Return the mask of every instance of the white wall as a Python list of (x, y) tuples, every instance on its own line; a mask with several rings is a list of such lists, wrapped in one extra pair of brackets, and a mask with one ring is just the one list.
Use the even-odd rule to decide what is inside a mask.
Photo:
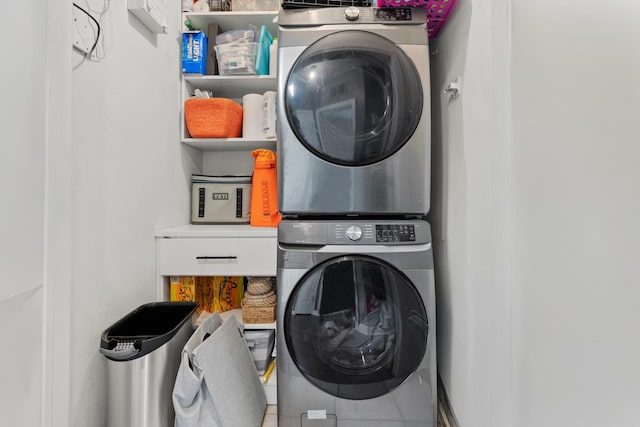
[(29, 25), (46, 32), (47, 23), (47, 2), (42, 0), (25, 3), (11, 2), (0, 5), (0, 46), (4, 59), (0, 84), (0, 128), (2, 132), (2, 154), (0, 158), (0, 195), (3, 199), (0, 215), (0, 334), (2, 341), (0, 356), (0, 411), (3, 425), (37, 426), (41, 421), (43, 346), (44, 209), (45, 190), (44, 181), (45, 136), (46, 62), (40, 48), (43, 34), (37, 31), (24, 31), (24, 22), (18, 17), (29, 16)]
[[(100, 333), (118, 319), (139, 305), (154, 300), (155, 272), (154, 230), (188, 222), (190, 173), (193, 163), (190, 154), (179, 142), (179, 94), (180, 82), (179, 5), (167, 2), (170, 9), (168, 34), (153, 35), (126, 11), (126, 3), (113, 1), (103, 20), (104, 50), (106, 57), (99, 62), (82, 62), (81, 54), (74, 53), (72, 151), (73, 193), (71, 337), (71, 427), (82, 427), (106, 425), (106, 360), (98, 352)], [(99, 12), (103, 6), (103, 1), (90, 0), (92, 8)]]
[(434, 99), (434, 195), (432, 219), (434, 225), (439, 321), (439, 369), (461, 426), (522, 427), (637, 425), (640, 415), (636, 403), (640, 397), (640, 344), (636, 338), (640, 315), (636, 307), (640, 294), (634, 262), (638, 255), (640, 200), (636, 193), (640, 175), (640, 133), (635, 125), (640, 107), (640, 87), (634, 83), (640, 71), (639, 27), (640, 7), (631, 1), (617, 0), (607, 3), (606, 12), (595, 2), (514, 2), (510, 5), (477, 1), (461, 2), (437, 43), (438, 53), (434, 61), (434, 95), (458, 74), (463, 77), (463, 95), (451, 103), (438, 94)]
[[(510, 378), (510, 291), (509, 140), (508, 5), (497, 1), (494, 9), (479, 1), (459, 1), (442, 33), (432, 46), (437, 52), (432, 61), (433, 157), (432, 209), (430, 215), (434, 233), (438, 326), (438, 359), (439, 371), (461, 425), (465, 427), (510, 426), (509, 382)], [(444, 89), (456, 76), (462, 80), (462, 95), (455, 100), (442, 93)]]
[(611, 0), (604, 10), (599, 3), (573, 0), (556, 3), (548, 0), (539, 2), (513, 2), (513, 89), (513, 165), (514, 271), (513, 284), (514, 388), (517, 426), (636, 426), (640, 424), (640, 342), (638, 338), (640, 287), (638, 272), (640, 217), (640, 129), (637, 122), (640, 111), (640, 45), (640, 5), (634, 1)]

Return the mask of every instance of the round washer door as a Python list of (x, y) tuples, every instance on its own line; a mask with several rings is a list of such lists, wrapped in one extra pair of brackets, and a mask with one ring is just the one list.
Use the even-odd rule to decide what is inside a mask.
[(370, 32), (353, 30), (333, 33), (322, 38), (307, 48), (295, 62), (287, 78), (286, 91), (284, 96), (286, 119), (297, 138), (306, 148), (327, 162), (348, 166), (363, 166), (378, 162), (397, 152), (409, 139), (417, 127), (422, 113), (423, 93), (419, 75), (413, 63), (403, 50), (386, 38)]
[(345, 255), (328, 260), (310, 270), (298, 283), (288, 301), (284, 317), (284, 334), (287, 348), (294, 362), (306, 379), (325, 392), (341, 398), (358, 400), (374, 398), (388, 393), (405, 381), (419, 366), (425, 354), (428, 334), (428, 318), (421, 298), (415, 287), (404, 274), (391, 265), (374, 257), (362, 255)]

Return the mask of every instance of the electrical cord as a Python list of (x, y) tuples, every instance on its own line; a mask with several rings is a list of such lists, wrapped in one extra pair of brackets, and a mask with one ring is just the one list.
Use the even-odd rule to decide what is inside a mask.
[[(96, 18), (101, 26), (102, 29), (104, 29), (103, 19), (106, 14), (109, 10), (111, 2), (111, 0), (103, 0), (102, 11), (94, 10), (88, 0), (83, 1), (85, 7), (87, 11), (95, 15), (99, 15)], [(105, 34), (104, 30), (103, 30), (101, 39), (96, 47), (95, 54), (98, 62), (106, 57), (104, 44), (105, 42)], [(100, 50), (103, 50), (101, 55)]]
[(94, 51), (97, 45), (100, 36), (101, 30), (101, 28), (99, 22), (86, 10), (77, 4), (73, 2), (73, 6), (80, 10), (84, 13), (96, 24), (97, 28), (97, 33), (96, 38), (87, 56), (88, 57), (90, 58)]
[[(98, 20), (102, 25), (102, 20), (108, 11), (111, 3), (111, 0), (104, 0), (103, 6), (103, 10), (99, 15)], [(96, 50), (96, 55), (98, 59), (99, 60), (104, 59), (106, 56), (104, 44), (105, 40), (105, 37), (104, 32), (103, 34), (100, 45), (101, 45), (103, 53), (101, 57), (98, 54), (98, 50)]]

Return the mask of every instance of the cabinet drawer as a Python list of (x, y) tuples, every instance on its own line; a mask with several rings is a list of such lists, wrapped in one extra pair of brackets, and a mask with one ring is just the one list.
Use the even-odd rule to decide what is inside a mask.
[(260, 237), (256, 238), (171, 238), (157, 239), (157, 251), (158, 273), (163, 276), (178, 275), (189, 275), (212, 276), (226, 275), (247, 276), (276, 276), (277, 239), (273, 237)]

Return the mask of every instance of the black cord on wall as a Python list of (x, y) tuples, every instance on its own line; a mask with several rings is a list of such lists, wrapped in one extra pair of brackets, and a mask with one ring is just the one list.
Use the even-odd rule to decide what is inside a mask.
[(84, 13), (96, 24), (97, 28), (97, 34), (94, 42), (87, 56), (90, 58), (96, 47), (100, 36), (101, 30), (99, 22), (86, 10), (77, 4), (73, 2), (73, 6), (80, 10)]

